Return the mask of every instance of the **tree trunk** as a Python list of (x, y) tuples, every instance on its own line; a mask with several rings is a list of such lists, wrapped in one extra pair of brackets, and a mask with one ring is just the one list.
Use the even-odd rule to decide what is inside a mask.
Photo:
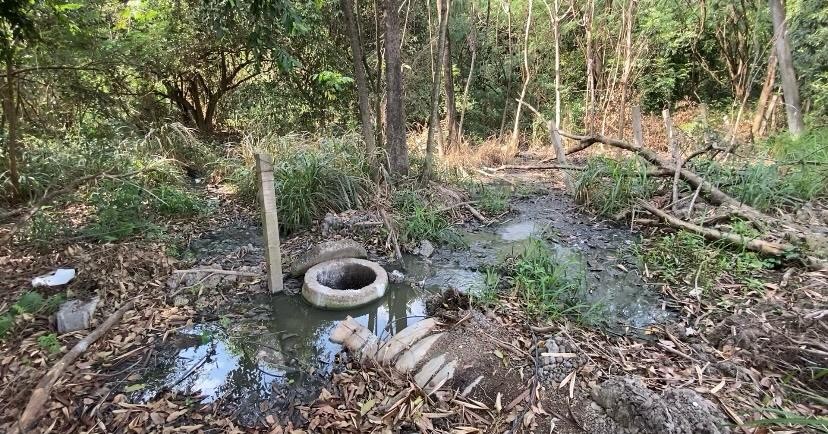
[(794, 136), (800, 135), (804, 129), (804, 124), (801, 109), (799, 90), (795, 70), (793, 64), (790, 47), (786, 32), (785, 13), (781, 0), (769, 0), (769, 3), (773, 19), (775, 42), (779, 68), (782, 79), (783, 92), (789, 132)]
[(458, 128), (458, 139), (462, 140), (465, 114), (469, 104), (469, 94), (470, 86), (473, 76), (477, 51), (477, 41), (476, 30), (472, 30), (469, 41), (471, 52), (471, 58), (468, 76), (464, 87), (463, 98), (463, 105), (461, 109), (460, 118)]
[(555, 118), (554, 120), (556, 129), (560, 129), (561, 101), (561, 96), (560, 89), (561, 85), (560, 74), (560, 15), (559, 17), (560, 0), (554, 0), (553, 21), (554, 48), (555, 50), (554, 64), (555, 84)]
[(4, 53), (6, 80), (3, 95), (3, 109), (8, 130), (6, 140), (6, 159), (8, 175), (12, 190), (11, 195), (14, 200), (20, 199), (19, 168), (18, 169), (19, 160), (18, 125), (19, 121), (17, 111), (16, 103), (15, 86), (16, 88), (14, 65), (14, 49), (11, 42), (6, 41), (3, 48)]
[(761, 136), (762, 125), (765, 121), (765, 114), (767, 106), (770, 101), (771, 95), (774, 89), (777, 65), (776, 54), (775, 50), (772, 49), (769, 57), (766, 76), (762, 88), (756, 107), (754, 117), (752, 124), (751, 132), (754, 137)]
[(584, 25), (586, 29), (586, 47), (585, 54), (587, 81), (587, 91), (585, 94), (586, 116), (585, 126), (588, 134), (592, 134), (594, 131), (593, 119), (594, 115), (595, 97), (594, 63), (592, 35), (592, 22), (594, 11), (594, 1), (588, 0), (587, 11), (584, 20)]
[(431, 174), (433, 161), (435, 133), (440, 122), (439, 117), (440, 73), (443, 59), (447, 48), (446, 39), (448, 16), (450, 9), (450, 0), (440, 0), (442, 12), (440, 17), (438, 33), (438, 49), (437, 62), (435, 66), (435, 73), (432, 75), (433, 79), (430, 99), (431, 109), (427, 137), (425, 163), (421, 178), (422, 185), (427, 185)]
[(509, 151), (516, 155), (518, 151), (518, 138), (519, 124), (525, 95), (530, 78), (530, 74), (528, 62), (528, 35), (531, 22), (533, 1), (529, 0), (527, 7), (527, 18), (524, 36), (524, 50), (523, 54), (524, 66), (524, 72), (525, 76), (520, 96), (516, 110), (514, 125), (509, 145)]
[(369, 103), (369, 93), (365, 70), (362, 62), (363, 54), (353, 9), (352, 0), (341, 0), (343, 10), (349, 35), (351, 47), (355, 79), (357, 87), (358, 99), (358, 106), (360, 118), (362, 135), (366, 146), (366, 154), (369, 164), (373, 170), (374, 157), (376, 150), (375, 140)]
[(506, 69), (506, 62), (504, 62), (504, 72), (506, 80), (506, 91), (504, 100), (504, 104), (499, 131), (499, 137), (503, 137), (510, 98), (512, 81), (512, 71), (512, 25), (511, 16), (512, 18), (511, 3), (505, 3), (507, 10), (507, 46), (508, 72)]
[[(457, 113), (454, 88), (453, 69), (450, 38), (446, 35), (444, 42), (444, 55), (442, 64), (443, 66), (445, 77), (444, 87), (446, 96), (446, 121), (448, 132), (444, 152), (449, 150), (453, 145), (455, 136), (457, 135)], [(450, 0), (442, 0), (441, 5), (445, 11), (444, 14), (447, 28), (450, 12), (448, 4)]]
[(386, 138), (389, 161), (389, 171), (392, 176), (407, 176), (409, 168), (409, 162), (406, 144), (406, 127), (403, 100), (403, 84), (401, 54), (400, 46), (401, 38), (398, 12), (399, 8), (399, 0), (385, 0), (385, 9), (384, 13), (386, 38), (385, 43), (385, 52), (387, 97), (386, 106)]

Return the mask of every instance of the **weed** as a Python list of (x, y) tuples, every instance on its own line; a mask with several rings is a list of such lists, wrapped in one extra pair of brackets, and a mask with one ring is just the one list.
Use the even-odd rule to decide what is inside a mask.
[(62, 222), (54, 212), (47, 208), (39, 211), (32, 217), (25, 236), (26, 241), (31, 243), (38, 248), (43, 248), (47, 247), (53, 243), (55, 239), (67, 233), (68, 229)]
[[(709, 290), (727, 273), (732, 277), (753, 289), (760, 289), (763, 283), (755, 277), (758, 273), (775, 265), (773, 260), (765, 259), (755, 253), (741, 249), (735, 250), (730, 246), (721, 242), (710, 243), (698, 234), (686, 231), (679, 231), (655, 239), (637, 247), (637, 254), (651, 272), (670, 283), (685, 283), (704, 290)], [(736, 222), (733, 230), (746, 235), (752, 234), (754, 230), (745, 224)]]
[(603, 215), (611, 216), (631, 206), (637, 198), (647, 198), (653, 194), (656, 188), (654, 181), (648, 176), (645, 164), (637, 159), (616, 160), (604, 157), (594, 157), (588, 160), (585, 170), (579, 172), (576, 177), (575, 196), (576, 200)]
[(104, 182), (89, 195), (89, 202), (96, 209), (95, 220), (83, 231), (87, 236), (103, 241), (113, 241), (132, 235), (142, 229), (147, 227), (149, 223), (143, 211), (147, 201), (144, 197), (142, 188), (136, 184), (117, 182)]
[(462, 241), (456, 231), (452, 228), (450, 223), (433, 207), (428, 206), (424, 200), (415, 192), (410, 190), (400, 190), (395, 193), (394, 200), (394, 206), (400, 215), (400, 236), (404, 242), (416, 242), (422, 240), (428, 240), (453, 245), (461, 245)]
[(46, 314), (51, 314), (55, 312), (59, 309), (60, 305), (66, 301), (66, 296), (62, 293), (57, 293), (47, 298), (44, 304), (44, 309)]
[(524, 252), (517, 257), (510, 268), (511, 279), (517, 294), (524, 306), (526, 311), (531, 315), (555, 319), (564, 316), (569, 316), (581, 322), (590, 323), (595, 323), (596, 306), (589, 306), (583, 303), (579, 296), (585, 288), (586, 283), (583, 270), (557, 258), (541, 240), (532, 239)]
[(51, 354), (55, 354), (60, 352), (61, 346), (59, 341), (54, 333), (50, 333), (45, 335), (39, 336), (37, 340), (39, 347), (44, 350), (49, 352)]
[(13, 328), (14, 324), (14, 319), (12, 315), (8, 313), (0, 315), (0, 338), (2, 338)]
[(483, 306), (489, 306), (494, 305), (498, 297), (498, 292), (501, 281), (501, 276), (498, 270), (494, 267), (486, 267), (484, 271), (485, 272), (484, 279), (484, 285), (482, 289), (476, 292), (472, 293), (472, 300), (477, 304)]
[(509, 201), (510, 193), (507, 188), (499, 187), (492, 187), (480, 184), (474, 194), (475, 199), (478, 203), (478, 207), (485, 213), (489, 215), (501, 215), (509, 209)]
[(205, 345), (211, 343), (214, 339), (214, 334), (211, 332), (207, 330), (202, 330), (200, 334), (199, 333), (199, 338), (202, 345)]
[(204, 212), (207, 204), (199, 197), (182, 189), (167, 185), (163, 185), (153, 190), (155, 201), (155, 207), (161, 214), (169, 216), (192, 216)]
[(19, 314), (32, 314), (36, 313), (42, 309), (45, 303), (43, 296), (39, 293), (35, 291), (29, 291), (22, 294), (19, 300), (11, 308), (14, 313)]

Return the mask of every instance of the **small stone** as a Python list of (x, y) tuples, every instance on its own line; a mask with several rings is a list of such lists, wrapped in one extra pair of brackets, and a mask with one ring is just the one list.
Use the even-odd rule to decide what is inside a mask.
[(405, 276), (401, 271), (397, 270), (393, 270), (389, 275), (389, 279), (391, 283), (400, 284), (398, 283), (403, 283), (405, 280)]
[(80, 300), (70, 300), (63, 303), (60, 307), (56, 315), (56, 323), (58, 331), (61, 334), (89, 328), (96, 308), (99, 301), (99, 297), (95, 297), (90, 300), (85, 302)]
[(189, 304), (189, 300), (186, 296), (180, 295), (176, 295), (173, 299), (173, 306), (178, 307), (180, 307), (185, 306)]
[(434, 253), (435, 249), (433, 245), (430, 241), (426, 240), (422, 240), (418, 248), (417, 249), (417, 253), (426, 258), (430, 257)]

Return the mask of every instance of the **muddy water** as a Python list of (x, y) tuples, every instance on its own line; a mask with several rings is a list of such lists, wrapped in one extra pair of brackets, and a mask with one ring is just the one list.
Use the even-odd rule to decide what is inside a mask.
[[(296, 403), (313, 399), (335, 365), (340, 347), (329, 342), (328, 337), (335, 324), (349, 315), (380, 336), (390, 335), (426, 317), (425, 301), (430, 295), (451, 287), (472, 293), (486, 286), (486, 270), (499, 264), (506, 258), (520, 254), (533, 239), (546, 243), (560, 261), (583, 275), (585, 284), (581, 295), (585, 302), (598, 305), (610, 328), (621, 331), (663, 321), (668, 317), (654, 291), (644, 286), (629, 250), (636, 238), (625, 229), (615, 227), (575, 212), (567, 197), (548, 196), (514, 202), (512, 219), (491, 227), (472, 226), (459, 230), (466, 245), (461, 248), (440, 247), (430, 259), (407, 255), (401, 264), (385, 264), (387, 270), (402, 270), (406, 276), (405, 282), (390, 285), (385, 297), (369, 305), (347, 311), (323, 311), (310, 306), (298, 295), (281, 294), (229, 307), (226, 313), (219, 312), (221, 320), (198, 325), (182, 330), (160, 349), (156, 368), (136, 385), (138, 398), (149, 399), (165, 388), (190, 393), (199, 391), (205, 402), (218, 400), (233, 405), (240, 420), (252, 423), (269, 413), (282, 413)], [(193, 243), (194, 256), (204, 255), (205, 246), (218, 245), (223, 252), (246, 251), (244, 262), (257, 262), (262, 241), (255, 227), (241, 227)], [(299, 287), (300, 281), (289, 281), (288, 287)]]

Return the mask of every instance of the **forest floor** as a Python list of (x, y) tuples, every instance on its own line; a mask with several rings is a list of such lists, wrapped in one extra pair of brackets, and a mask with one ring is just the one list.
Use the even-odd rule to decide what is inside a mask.
[[(356, 239), (369, 250), (369, 258), (408, 276), (384, 299), (355, 313), (316, 313), (298, 299), (299, 279), (286, 279), (287, 294), (269, 296), (260, 277), (263, 255), (256, 210), (240, 207), (219, 187), (207, 187), (204, 193), (218, 202), (218, 211), (207, 216), (179, 221), (166, 229), (178, 242), (142, 239), (103, 244), (64, 239), (48, 247), (49, 254), (30, 248), (4, 247), (0, 259), (4, 288), (0, 311), (11, 309), (34, 277), (59, 267), (75, 267), (78, 277), (62, 290), (75, 297), (97, 294), (101, 299), (96, 315), (99, 324), (128, 300), (136, 303), (108, 333), (79, 357), (58, 380), (35, 432), (382, 432), (390, 426), (425, 432), (659, 432), (651, 401), (676, 402), (679, 389), (693, 390), (714, 405), (697, 410), (725, 420), (732, 430), (750, 433), (802, 431), (784, 426), (795, 414), (825, 417), (826, 376), (810, 366), (825, 366), (828, 310), (828, 274), (784, 264), (755, 276), (749, 284), (725, 277), (710, 291), (698, 292), (698, 276), (685, 276), (678, 284), (658, 281), (640, 261), (635, 247), (659, 235), (660, 228), (623, 225), (585, 213), (566, 195), (559, 171), (517, 171), (488, 180), (513, 189), (508, 211), (483, 224), (456, 208), (450, 211), (462, 247), (439, 246), (431, 259), (406, 253), (404, 266), (396, 261), (377, 210), (340, 213), (281, 241), (284, 258), (294, 258), (320, 240), (344, 237)], [(348, 314), (366, 319), (376, 332), (393, 332), (433, 314), (441, 319), (448, 334), (440, 349), (454, 353), (463, 363), (455, 380), (427, 397), (407, 377), (386, 368), (354, 362), (326, 339), (334, 324)], [(541, 320), (508, 285), (508, 278), (493, 271), (539, 239), (583, 260), (590, 290), (583, 302), (602, 306), (599, 324), (585, 317)], [(0, 343), (0, 432), (12, 429), (42, 375), (83, 336), (83, 332), (60, 335), (55, 343), (43, 338), (54, 330), (49, 316), (24, 313), (16, 317), (15, 332)], [(475, 286), (490, 291), (483, 302), (450, 292), (440, 298), (443, 288)], [(573, 356), (564, 363), (544, 361), (540, 354), (552, 342)], [(196, 281), (182, 281), (180, 271), (202, 268), (242, 271), (237, 275), (196, 274)], [(619, 410), (605, 401), (618, 401), (626, 393), (638, 395), (640, 407)], [(619, 378), (636, 378), (636, 384), (612, 393), (598, 386)], [(460, 398), (456, 390), (482, 374), (483, 379), (470, 395)], [(661, 432), (684, 432), (687, 422), (667, 421)]]

